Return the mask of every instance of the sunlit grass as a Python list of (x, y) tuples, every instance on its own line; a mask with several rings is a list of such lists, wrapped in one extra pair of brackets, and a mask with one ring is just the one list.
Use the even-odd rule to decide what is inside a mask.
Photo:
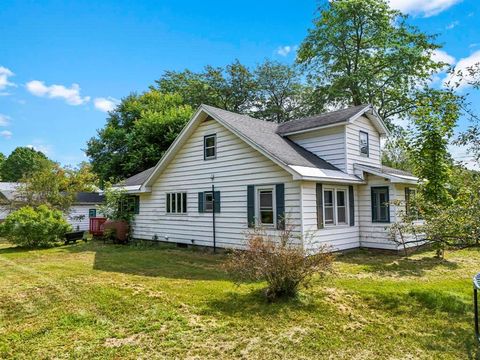
[(183, 250), (164, 245), (138, 247), (105, 245), (97, 241), (43, 250), (23, 250), (0, 244), (0, 358), (180, 358), (253, 358), (263, 359), (298, 358), (393, 359), (420, 358), (463, 359), (475, 356), (471, 303), (472, 293), (471, 276), (480, 270), (480, 252), (476, 250), (448, 252), (445, 260), (435, 259), (430, 251), (406, 258), (390, 255), (359, 252), (338, 256), (335, 262), (335, 273), (323, 281), (317, 280), (296, 299), (269, 304), (264, 300), (261, 283), (234, 285), (220, 268), (223, 257), (199, 251)]

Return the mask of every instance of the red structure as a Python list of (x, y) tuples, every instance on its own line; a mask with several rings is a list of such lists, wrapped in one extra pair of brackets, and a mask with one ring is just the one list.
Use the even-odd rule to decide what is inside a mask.
[(89, 225), (89, 232), (94, 236), (102, 236), (103, 234), (103, 225), (107, 220), (106, 218), (100, 217), (93, 217), (88, 220), (90, 220)]

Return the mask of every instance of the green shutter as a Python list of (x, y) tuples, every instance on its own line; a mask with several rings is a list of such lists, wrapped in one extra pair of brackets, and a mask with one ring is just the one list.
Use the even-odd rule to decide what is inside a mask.
[(317, 228), (319, 229), (323, 229), (324, 227), (323, 206), (322, 184), (318, 183), (316, 183), (316, 193), (317, 213)]
[(371, 188), (371, 206), (372, 218), (372, 222), (373, 222), (377, 221), (378, 217), (377, 219), (377, 198), (375, 190), (375, 188)]
[(215, 191), (214, 194), (214, 209), (215, 213), (220, 213), (221, 207), (221, 200), (220, 191)]
[(410, 195), (410, 189), (407, 187), (405, 187), (405, 211), (406, 215), (409, 215), (409, 211)]
[(251, 228), (255, 227), (255, 190), (254, 185), (248, 185), (247, 188), (247, 217), (248, 227)]
[(355, 226), (355, 212), (354, 205), (355, 207), (354, 200), (354, 190), (353, 186), (349, 186), (349, 210), (350, 226)]
[(277, 218), (276, 221), (277, 225), (277, 229), (281, 230), (285, 229), (285, 193), (284, 184), (276, 184), (275, 195), (276, 193), (276, 214)]
[(139, 196), (135, 196), (134, 199), (134, 214), (139, 214), (139, 209), (140, 205)]
[(204, 213), (204, 192), (199, 192), (198, 195), (198, 212), (200, 213)]

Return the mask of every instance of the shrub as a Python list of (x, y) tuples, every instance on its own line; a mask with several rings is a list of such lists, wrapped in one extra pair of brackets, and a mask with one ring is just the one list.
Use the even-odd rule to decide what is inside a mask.
[(51, 209), (44, 205), (34, 208), (27, 206), (23, 207), (16, 211), (9, 214), (5, 220), (0, 226), (0, 235), (4, 237), (10, 242), (19, 246), (32, 247), (45, 247), (54, 245), (56, 242), (61, 241), (66, 232), (71, 231), (71, 227), (64, 218), (61, 211)]
[(313, 275), (318, 274), (323, 275), (330, 270), (333, 258), (326, 248), (321, 248), (318, 253), (308, 254), (302, 245), (302, 238), (294, 236), (293, 228), (287, 225), (286, 230), (282, 230), (278, 237), (268, 235), (266, 230), (259, 227), (246, 233), (247, 250), (235, 250), (230, 253), (224, 265), (225, 270), (238, 281), (252, 280), (257, 281), (266, 281), (268, 285), (266, 292), (267, 299), (271, 301), (283, 297), (292, 297), (296, 295), (300, 286), (307, 286)]

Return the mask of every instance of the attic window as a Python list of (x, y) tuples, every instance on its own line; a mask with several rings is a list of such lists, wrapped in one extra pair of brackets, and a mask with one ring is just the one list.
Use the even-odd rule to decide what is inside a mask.
[(206, 135), (204, 138), (204, 160), (215, 159), (216, 157), (216, 134), (212, 134), (210, 135)]
[(367, 132), (361, 131), (359, 133), (359, 145), (360, 155), (368, 157), (369, 155), (369, 136)]

